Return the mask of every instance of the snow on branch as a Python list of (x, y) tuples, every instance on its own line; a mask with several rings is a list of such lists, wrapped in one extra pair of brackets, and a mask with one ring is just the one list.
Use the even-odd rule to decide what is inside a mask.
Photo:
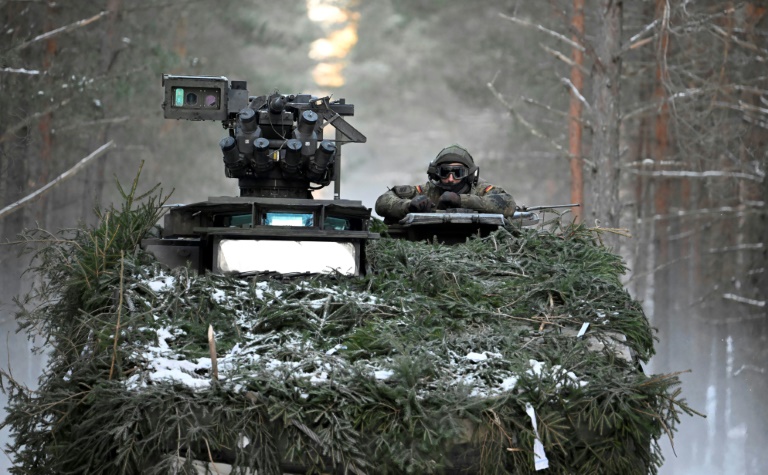
[(89, 155), (80, 160), (76, 165), (69, 169), (41, 188), (29, 195), (11, 204), (0, 210), (0, 219), (22, 207), (26, 203), (41, 195), (52, 188), (74, 175), (86, 164), (93, 159), (101, 155), (114, 146), (114, 141), (110, 141), (97, 149)]
[(560, 81), (569, 88), (574, 96), (583, 104), (588, 111), (591, 111), (592, 109), (590, 105), (586, 99), (572, 82), (569, 78), (563, 77)]
[(32, 75), (39, 75), (41, 71), (35, 70), (29, 70), (22, 68), (14, 68), (7, 67), (3, 68), (0, 68), (0, 72), (10, 73), (14, 73)]
[(765, 178), (764, 174), (753, 174), (741, 172), (735, 172), (711, 170), (700, 172), (685, 170), (678, 171), (664, 170), (649, 171), (631, 170), (630, 168), (630, 172), (638, 175), (649, 176), (654, 176), (690, 178), (713, 178), (718, 177), (743, 179), (755, 181), (759, 183), (763, 182)]
[(742, 365), (739, 369), (734, 372), (734, 376), (738, 376), (741, 372), (747, 370), (751, 370), (757, 372), (761, 374), (765, 374), (767, 372), (766, 368), (762, 368), (755, 365), (747, 364), (746, 365)]
[(571, 67), (576, 67), (580, 69), (583, 73), (589, 75), (590, 71), (582, 65), (575, 62), (564, 54), (547, 46), (548, 45), (540, 44), (539, 45), (542, 49), (556, 58), (562, 61)]
[(640, 47), (641, 46), (648, 43), (654, 39), (656, 35), (655, 34), (647, 38), (643, 39), (642, 38), (647, 32), (651, 30), (659, 23), (659, 19), (655, 19), (654, 21), (647, 25), (639, 32), (629, 39), (628, 43), (621, 48), (622, 52)]
[(103, 11), (87, 19), (80, 20), (65, 26), (49, 31), (29, 40), (8, 49), (6, 52), (22, 49), (32, 44), (72, 30), (85, 26), (98, 20), (109, 13), (107, 11)]
[(724, 299), (730, 300), (762, 308), (766, 306), (766, 300), (760, 300), (752, 299), (744, 297), (729, 293), (723, 295)]
[(730, 246), (719, 248), (710, 248), (707, 252), (712, 253), (731, 252), (747, 250), (761, 250), (765, 247), (762, 242), (758, 243), (750, 243), (742, 244), (734, 246)]

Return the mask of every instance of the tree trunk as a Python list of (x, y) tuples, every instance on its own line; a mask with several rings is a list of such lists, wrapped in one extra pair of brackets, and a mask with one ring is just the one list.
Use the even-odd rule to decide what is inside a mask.
[[(31, 178), (29, 171), (32, 153), (30, 145), (30, 128), (26, 125), (12, 132), (4, 141), (0, 142), (0, 177), (2, 181), (0, 201), (3, 205), (13, 203), (24, 196)], [(0, 136), (4, 136), (9, 127), (16, 125), (16, 121), (26, 119), (24, 115), (29, 113), (30, 90), (27, 86), (28, 82), (18, 76), (4, 74), (0, 76), (0, 91), (15, 91), (15, 95), (3, 94), (0, 98)], [(22, 258), (18, 257), (16, 250), (2, 244), (0, 248), (0, 266), (3, 270), (0, 274), (0, 299), (6, 302), (12, 297), (18, 295), (21, 288)], [(14, 241), (25, 227), (25, 220), (27, 213), (22, 210), (0, 220), (0, 242)], [(5, 5), (5, 21), (17, 26), (28, 19), (21, 14), (26, 7), (23, 3), (11, 2)], [(12, 34), (7, 37), (8, 44), (16, 44), (22, 41), (28, 32), (19, 28), (12, 28)], [(19, 52), (19, 60), (33, 65), (31, 55), (27, 50)]]
[[(108, 0), (107, 7), (108, 14), (105, 24), (101, 47), (101, 55), (99, 68), (100, 72), (104, 77), (108, 77), (115, 60), (117, 53), (115, 38), (116, 19), (121, 7), (121, 0)], [(102, 198), (105, 181), (105, 170), (108, 156), (98, 159), (94, 165), (85, 171), (86, 188), (84, 186), (83, 207), (83, 216), (92, 216), (91, 211)], [(94, 149), (107, 142), (109, 137), (109, 124), (99, 127), (90, 144), (90, 148)], [(105, 101), (102, 112), (107, 116), (116, 108), (109, 108), (112, 104)]]
[[(661, 334), (671, 335), (670, 315), (675, 315), (670, 307), (670, 278), (671, 274), (669, 242), (671, 221), (669, 206), (671, 199), (670, 179), (657, 175), (654, 180), (653, 212), (656, 217), (653, 221), (654, 263), (654, 308), (658, 310), (658, 317), (654, 322)], [(655, 19), (661, 24), (655, 59), (656, 65), (654, 79), (653, 102), (659, 105), (654, 124), (651, 150), (655, 171), (662, 171), (667, 167), (669, 143), (669, 107), (665, 83), (669, 77), (666, 69), (669, 41), (668, 18), (670, 17), (666, 0), (655, 0)], [(669, 350), (661, 355), (663, 364), (669, 365)]]
[[(3, 158), (2, 163), (5, 186), (5, 195), (3, 199), (3, 203), (12, 203), (25, 195), (28, 178), (27, 162), (26, 158), (28, 130), (26, 127), (18, 132), (18, 136), (0, 145), (0, 154)], [(20, 274), (23, 266), (22, 259), (18, 257), (16, 252), (4, 245), (3, 251), (0, 255), (0, 265), (4, 269), (0, 276), (0, 285), (2, 294), (0, 298), (4, 299), (18, 295), (21, 289)], [(4, 218), (2, 222), (2, 241), (15, 241), (25, 226), (25, 213), (23, 209)]]
[[(599, 11), (601, 18), (595, 51), (596, 55), (592, 71), (592, 87), (594, 111), (594, 131), (592, 153), (595, 166), (592, 171), (592, 216), (601, 227), (618, 228), (620, 224), (621, 205), (619, 199), (620, 160), (619, 153), (620, 119), (620, 91), (622, 22), (623, 2), (618, 0), (599, 0)], [(618, 252), (619, 248), (618, 235), (611, 233), (603, 233), (603, 243)]]
[[(52, 112), (48, 112), (42, 116), (38, 124), (38, 128), (41, 138), (40, 161), (38, 174), (37, 187), (42, 186), (48, 183), (51, 173), (51, 161), (53, 144), (52, 131)], [(57, 44), (56, 37), (49, 37), (45, 43), (45, 49), (42, 62), (42, 71), (50, 71), (57, 48)], [(35, 218), (38, 222), (43, 223), (46, 228), (49, 224), (47, 220), (49, 213), (46, 212), (47, 197), (41, 197)], [(54, 6), (50, 3), (46, 5), (46, 12), (45, 31), (50, 31), (54, 29), (52, 18), (54, 15)], [(50, 75), (47, 75), (45, 83), (50, 91), (52, 82)]]
[[(768, 248), (765, 237), (765, 231), (768, 227), (768, 213), (765, 208), (768, 201), (768, 186), (764, 183), (754, 184), (741, 181), (740, 200), (747, 204), (738, 222), (744, 244), (762, 243), (762, 248), (751, 252), (743, 265), (746, 283), (742, 291), (751, 293), (743, 296), (764, 302), (762, 309), (758, 307), (747, 312), (748, 317), (739, 325), (737, 341), (747, 343), (738, 345), (738, 352), (734, 361), (736, 397), (742, 402), (733, 425), (742, 424), (746, 427), (744, 454), (746, 475), (757, 475), (763, 472), (768, 464), (768, 453), (764, 450), (768, 429), (768, 410), (763, 402), (763, 397), (768, 391), (765, 363), (768, 358), (768, 351), (765, 344), (768, 339), (768, 323), (764, 317), (768, 292)], [(755, 25), (765, 20), (768, 8), (748, 2), (742, 26), (750, 43), (757, 45), (765, 38), (755, 34)], [(741, 148), (741, 163), (746, 165), (752, 158), (748, 150), (768, 150), (768, 127), (752, 127)], [(762, 104), (760, 94), (744, 91), (739, 100), (758, 109)], [(751, 203), (762, 203), (762, 212), (750, 213)], [(759, 122), (760, 117), (753, 113), (749, 120), (752, 124)], [(762, 166), (764, 171), (768, 165), (768, 157), (763, 153)], [(762, 79), (762, 89), (768, 87), (768, 80)]]
[[(571, 203), (584, 203), (583, 186), (582, 125), (582, 115), (583, 105), (577, 96), (577, 92), (583, 96), (584, 86), (584, 80), (582, 70), (584, 62), (583, 50), (573, 47), (572, 52), (573, 65), (571, 69), (571, 81), (575, 91), (571, 91), (570, 97), (569, 120), (569, 144), (571, 179)], [(579, 44), (583, 44), (584, 32), (584, 0), (573, 0), (573, 15), (572, 19), (573, 35), (572, 39)], [(580, 207), (573, 207), (572, 211), (575, 222), (579, 224), (582, 220), (581, 216), (582, 212)]]

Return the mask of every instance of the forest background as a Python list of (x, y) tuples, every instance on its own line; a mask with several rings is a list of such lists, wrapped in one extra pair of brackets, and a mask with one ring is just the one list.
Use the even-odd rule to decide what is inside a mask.
[[(663, 474), (755, 474), (768, 463), (764, 446), (768, 429), (768, 408), (759, 400), (768, 390), (768, 348), (766, 251), (768, 136), (768, 27), (765, 2), (645, 0), (552, 0), (536, 2), (505, 0), (311, 0), (290, 2), (197, 0), (0, 0), (0, 232), (3, 242), (13, 242), (21, 229), (38, 226), (53, 231), (94, 220), (93, 208), (119, 199), (115, 180), (130, 183), (143, 163), (142, 186), (147, 189), (159, 182), (178, 204), (238, 193), (236, 181), (225, 179), (218, 142), (225, 134), (217, 123), (163, 120), (161, 73), (222, 76), (247, 82), (252, 96), (279, 92), (330, 95), (356, 105), (350, 122), (369, 138), (367, 143), (344, 146), (341, 195), (372, 208), (377, 196), (393, 185), (425, 183), (427, 162), (446, 146), (457, 142), (471, 150), (484, 178), (507, 189), (523, 205), (584, 203), (567, 217), (603, 229), (604, 240), (627, 260), (626, 286), (642, 303), (660, 338), (648, 372), (693, 371), (682, 375), (684, 397), (708, 417), (683, 420), (673, 446), (666, 447)], [(33, 386), (43, 361), (30, 355), (31, 342), (14, 330), (12, 297), (26, 290), (22, 273), (28, 264), (9, 243), (0, 246), (2, 365)], [(0, 453), (0, 469), (11, 462)]]

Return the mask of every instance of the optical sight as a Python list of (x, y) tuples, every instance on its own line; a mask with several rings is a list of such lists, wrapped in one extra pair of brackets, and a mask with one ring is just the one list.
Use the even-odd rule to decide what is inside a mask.
[(204, 76), (185, 76), (163, 75), (163, 85), (165, 89), (165, 93), (163, 105), (164, 117), (168, 119), (200, 120), (228, 120), (230, 111), (238, 111), (248, 105), (248, 94), (245, 81), (229, 81), (226, 77)]

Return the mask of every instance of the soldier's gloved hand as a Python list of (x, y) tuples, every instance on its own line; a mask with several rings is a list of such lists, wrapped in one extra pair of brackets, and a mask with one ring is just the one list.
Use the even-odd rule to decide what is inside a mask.
[(425, 195), (418, 195), (411, 200), (408, 206), (408, 212), (430, 212), (434, 207), (434, 205), (429, 198)]
[(454, 192), (446, 191), (441, 196), (439, 200), (438, 207), (440, 209), (461, 208), (461, 200), (460, 195)]

